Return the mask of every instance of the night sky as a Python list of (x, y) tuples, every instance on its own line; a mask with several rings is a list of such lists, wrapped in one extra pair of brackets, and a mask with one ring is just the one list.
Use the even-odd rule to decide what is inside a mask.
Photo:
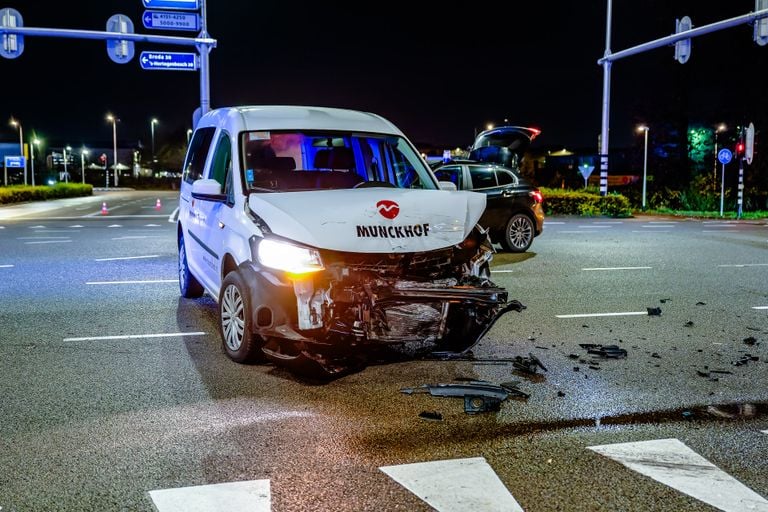
[[(487, 123), (535, 126), (543, 131), (536, 143), (546, 147), (596, 148), (601, 125), (602, 69), (596, 62), (605, 50), (606, 1), (583, 1), (467, 3), (460, 10), (451, 10), (447, 4), (403, 2), (333, 2), (208, 0), (208, 29), (219, 45), (211, 54), (211, 107), (241, 104), (300, 104), (355, 108), (379, 113), (397, 124), (413, 142), (448, 147), (466, 146)], [(157, 116), (156, 145), (183, 140), (194, 110), (199, 104), (198, 72), (140, 70), (137, 54), (146, 50), (191, 51), (187, 48), (136, 43), (136, 56), (129, 64), (115, 64), (107, 57), (104, 41), (26, 37), (24, 54), (14, 60), (0, 58), (0, 118), (18, 117), (26, 134), (35, 131), (50, 144), (111, 145), (111, 124), (104, 119), (108, 111), (119, 116), (118, 137), (122, 144), (150, 143), (150, 119)], [(660, 122), (684, 109), (691, 120), (704, 124), (753, 122), (756, 108), (764, 120), (768, 87), (756, 75), (768, 62), (768, 49), (752, 42), (752, 26), (745, 25), (694, 39), (691, 58), (685, 66), (674, 61), (672, 46), (614, 62), (612, 86), (611, 147), (635, 144), (637, 122)], [(754, 0), (722, 2), (613, 0), (613, 52), (674, 33), (675, 18), (689, 15), (696, 27), (753, 11)], [(12, 7), (22, 14), (25, 26), (104, 30), (107, 18), (119, 12), (132, 18), (137, 32), (190, 37), (190, 32), (149, 31), (141, 25), (142, 0), (75, 0), (69, 1), (7, 0), (0, 7)], [(0, 139), (9, 142), (19, 139), (15, 129), (1, 122)]]

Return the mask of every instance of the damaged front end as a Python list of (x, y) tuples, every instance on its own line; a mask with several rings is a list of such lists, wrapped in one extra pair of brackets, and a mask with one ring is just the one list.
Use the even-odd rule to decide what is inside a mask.
[(283, 293), (259, 293), (258, 300), (280, 300), (281, 304), (270, 304), (270, 323), (256, 317), (257, 334), (265, 341), (262, 349), (270, 359), (283, 364), (300, 360), (315, 362), (329, 375), (364, 365), (372, 350), (389, 347), (411, 356), (437, 351), (465, 352), (475, 345), (500, 315), (513, 308), (508, 307), (507, 291), (490, 281), (489, 263), (494, 253), (486, 232), (476, 227), (460, 245), (425, 252), (379, 254), (332, 251), (319, 251), (324, 270), (302, 275), (276, 275), (267, 269), (258, 270), (273, 284), (279, 282)]

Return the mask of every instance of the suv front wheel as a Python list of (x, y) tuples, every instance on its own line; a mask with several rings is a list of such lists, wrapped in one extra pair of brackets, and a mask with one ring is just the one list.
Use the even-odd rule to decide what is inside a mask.
[(224, 278), (219, 295), (219, 326), (224, 348), (228, 356), (233, 360), (240, 363), (261, 361), (265, 358), (261, 348), (262, 343), (261, 338), (252, 332), (252, 312), (249, 289), (242, 275), (236, 271), (232, 271)]
[(522, 213), (519, 213), (512, 216), (507, 223), (501, 242), (503, 247), (507, 250), (513, 252), (526, 252), (531, 245), (535, 236), (534, 225), (530, 217)]

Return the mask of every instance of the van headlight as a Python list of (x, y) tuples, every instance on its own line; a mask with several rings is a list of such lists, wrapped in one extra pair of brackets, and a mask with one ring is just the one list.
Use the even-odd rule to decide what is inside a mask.
[(317, 250), (272, 239), (263, 239), (259, 240), (254, 237), (251, 241), (252, 252), (260, 264), (270, 268), (284, 271), (290, 274), (298, 275), (316, 272), (324, 270), (320, 255)]

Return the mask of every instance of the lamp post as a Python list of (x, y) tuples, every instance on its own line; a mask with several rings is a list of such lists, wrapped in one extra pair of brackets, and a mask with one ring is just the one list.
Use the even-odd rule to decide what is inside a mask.
[(155, 156), (155, 125), (159, 123), (159, 121), (155, 118), (153, 118), (150, 123), (151, 127), (151, 136), (152, 158), (152, 162), (156, 161)]
[(63, 175), (65, 183), (68, 183), (68, 180), (69, 174), (67, 170), (67, 151), (71, 152), (72, 149), (71, 146), (67, 146), (63, 149), (64, 161), (64, 171)]
[(112, 123), (113, 131), (113, 154), (114, 176), (114, 186), (117, 187), (118, 185), (118, 177), (117, 154), (116, 131), (116, 123), (118, 119), (114, 116), (112, 114), (108, 114), (106, 119)]
[(724, 123), (720, 123), (716, 128), (714, 134), (714, 140), (715, 138), (714, 147), (714, 159), (713, 182), (713, 190), (717, 191), (716, 190), (717, 186), (717, 182), (718, 146), (718, 133), (726, 131), (727, 127)]
[(645, 125), (638, 126), (638, 131), (644, 131), (644, 156), (643, 171), (642, 194), (642, 210), (645, 211), (646, 207), (646, 193), (647, 171), (648, 145), (648, 137), (649, 127)]
[(34, 138), (30, 147), (30, 152), (31, 174), (31, 185), (35, 187), (35, 179), (34, 158), (34, 150), (35, 146), (40, 144), (40, 140)]
[[(12, 126), (17, 128), (19, 132), (20, 155), (23, 159), (24, 156), (23, 135), (23, 131), (21, 123), (18, 120), (11, 118), (10, 123)], [(24, 184), (27, 185), (27, 169), (26, 160), (24, 160), (24, 172), (23, 174)]]
[(81, 150), (81, 167), (82, 179), (82, 183), (85, 184), (85, 176), (84, 157), (85, 155), (89, 154), (89, 150), (87, 150), (84, 146)]

